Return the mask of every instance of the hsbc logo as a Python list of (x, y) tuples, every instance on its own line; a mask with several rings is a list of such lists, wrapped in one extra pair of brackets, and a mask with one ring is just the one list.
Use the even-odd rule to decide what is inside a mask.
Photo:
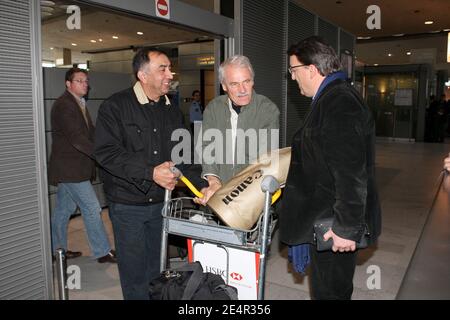
[(225, 270), (218, 268), (209, 266), (205, 266), (205, 272), (209, 272), (214, 274), (222, 276), (224, 279), (226, 274)]
[(244, 277), (240, 274), (236, 272), (232, 272), (230, 275), (233, 280), (237, 281), (241, 281), (243, 278)]

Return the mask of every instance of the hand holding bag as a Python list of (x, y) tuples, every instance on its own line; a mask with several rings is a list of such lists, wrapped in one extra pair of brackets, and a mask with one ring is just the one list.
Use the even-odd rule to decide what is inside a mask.
[[(332, 227), (334, 219), (333, 217), (330, 218), (326, 218), (317, 220), (314, 224), (314, 238), (316, 243), (317, 251), (324, 251), (331, 250), (333, 245), (333, 241), (331, 237), (328, 241), (324, 241), (324, 236)], [(361, 238), (359, 241), (356, 241), (356, 249), (362, 249), (368, 247), (368, 239), (369, 234), (368, 229), (366, 224), (365, 228)]]

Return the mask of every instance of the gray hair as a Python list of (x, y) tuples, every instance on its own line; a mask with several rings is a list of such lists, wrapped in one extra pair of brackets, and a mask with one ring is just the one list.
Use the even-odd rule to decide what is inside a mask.
[(235, 55), (228, 58), (223, 62), (221, 64), (219, 68), (219, 81), (221, 84), (224, 83), (225, 77), (224, 72), (225, 74), (225, 68), (228, 66), (234, 66), (244, 68), (248, 68), (251, 74), (251, 78), (253, 81), (254, 77), (254, 71), (252, 66), (249, 60), (246, 56), (240, 55)]

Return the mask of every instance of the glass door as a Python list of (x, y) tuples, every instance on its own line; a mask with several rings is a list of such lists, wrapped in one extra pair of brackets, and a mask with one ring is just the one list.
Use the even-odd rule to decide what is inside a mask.
[(383, 137), (401, 139), (414, 139), (413, 128), (413, 119), (414, 113), (417, 108), (417, 79), (415, 73), (412, 72), (408, 73), (394, 73), (365, 75), (365, 84), (366, 100), (373, 113), (376, 124), (376, 136)]

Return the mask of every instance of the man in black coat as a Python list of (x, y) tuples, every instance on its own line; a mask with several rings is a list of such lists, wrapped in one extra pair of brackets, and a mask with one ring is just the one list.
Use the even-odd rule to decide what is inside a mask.
[[(313, 299), (350, 299), (353, 291), (353, 277), (356, 264), (356, 242), (362, 237), (366, 224), (370, 233), (369, 244), (374, 243), (381, 231), (381, 214), (375, 182), (375, 136), (374, 123), (370, 111), (358, 93), (347, 83), (338, 58), (333, 48), (326, 44), (319, 37), (310, 37), (290, 47), (288, 51), (292, 80), (296, 80), (302, 95), (313, 98), (311, 108), (302, 125), (294, 136), (292, 143), (292, 156), (280, 219), (280, 240), (290, 245), (310, 244), (311, 266), (311, 293)], [(332, 239), (333, 245), (330, 251), (318, 252), (314, 244), (314, 233), (313, 226), (316, 219), (333, 218), (332, 228), (325, 234), (324, 240)]]
[[(92, 157), (94, 146), (94, 127), (83, 97), (88, 93), (88, 75), (86, 70), (71, 67), (66, 73), (65, 77), (66, 91), (54, 103), (51, 113), (52, 135), (52, 148), (48, 171), (50, 184), (57, 186), (56, 203), (52, 215), (52, 242), (53, 250), (60, 248), (67, 250), (67, 228), (70, 216), (74, 213), (78, 206), (82, 215), (92, 254), (100, 263), (109, 262), (116, 262), (114, 250), (112, 250), (101, 218), (101, 208), (91, 183), (95, 176), (95, 163)], [(66, 251), (66, 258), (73, 258), (81, 256), (81, 252)]]
[[(150, 48), (140, 48), (133, 57), (133, 70), (137, 81), (134, 86), (114, 94), (102, 103), (96, 121), (95, 158), (101, 166), (105, 192), (109, 207), (109, 212), (113, 227), (116, 246), (119, 272), (123, 295), (125, 300), (149, 300), (149, 282), (160, 275), (160, 258), (162, 223), (162, 212), (165, 189), (174, 190), (178, 176), (170, 170), (178, 160), (172, 158), (172, 151), (179, 142), (172, 140), (172, 133), (178, 131), (190, 136), (189, 131), (185, 130), (183, 116), (179, 108), (173, 106), (167, 96), (173, 76), (171, 70), (171, 63), (166, 53)], [(201, 166), (190, 163), (177, 163), (177, 168), (199, 188), (208, 186), (207, 181), (200, 178)]]

